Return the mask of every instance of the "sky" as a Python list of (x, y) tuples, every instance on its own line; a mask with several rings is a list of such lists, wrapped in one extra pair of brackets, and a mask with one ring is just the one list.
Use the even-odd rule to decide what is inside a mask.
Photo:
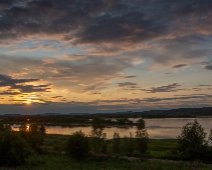
[(212, 106), (212, 0), (206, 0), (0, 0), (0, 114), (11, 114), (70, 113), (95, 113), (125, 111), (138, 111), (154, 109), (165, 109), (191, 107), (207, 107)]

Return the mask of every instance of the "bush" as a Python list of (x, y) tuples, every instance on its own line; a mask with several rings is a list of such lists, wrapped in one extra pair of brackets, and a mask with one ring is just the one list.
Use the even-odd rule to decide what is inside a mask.
[(206, 135), (205, 131), (204, 133), (204, 129), (196, 120), (192, 123), (188, 123), (182, 128), (181, 133), (177, 138), (178, 140), (177, 149), (182, 155), (184, 157), (188, 159), (194, 160), (197, 159), (205, 159), (207, 156), (208, 150), (208, 144), (206, 140), (205, 141)]
[(19, 128), (20, 133), (22, 138), (26, 141), (33, 150), (39, 153), (43, 152), (42, 147), (42, 146), (44, 142), (44, 136), (46, 129), (44, 125), (39, 126), (36, 124), (32, 124), (29, 126), (29, 130), (26, 125), (27, 124), (22, 124)]
[(134, 151), (135, 147), (134, 138), (133, 140), (132, 134), (130, 131), (130, 137), (124, 136), (124, 138), (122, 140), (122, 147), (124, 151), (125, 154), (128, 155), (132, 155)]
[(141, 129), (143, 130), (137, 130), (136, 133), (136, 148), (139, 153), (146, 153), (146, 152), (148, 148), (149, 139), (148, 136), (146, 129)]
[(112, 147), (113, 153), (116, 153), (117, 154), (121, 152), (121, 142), (119, 133), (115, 132), (113, 136)]
[(74, 133), (69, 137), (67, 147), (67, 151), (68, 155), (75, 159), (75, 160), (80, 161), (81, 161), (88, 157), (90, 152), (89, 141), (89, 140), (86, 136), (82, 131), (79, 131)]
[(145, 128), (145, 121), (143, 119), (139, 119), (137, 122), (137, 129), (140, 130)]
[(210, 129), (209, 140), (211, 148), (212, 146), (212, 129)]
[(95, 152), (101, 152), (105, 153), (107, 149), (107, 146), (105, 142), (106, 134), (107, 133), (103, 133), (104, 127), (104, 119), (103, 119), (99, 117), (94, 117), (93, 121), (92, 122), (92, 128), (90, 136), (91, 138), (92, 150)]
[(0, 134), (0, 165), (3, 166), (13, 166), (22, 165), (26, 163), (30, 155), (30, 151), (28, 146), (24, 140), (19, 135), (19, 134), (13, 132), (7, 129), (6, 131), (4, 128), (3, 132), (1, 129)]

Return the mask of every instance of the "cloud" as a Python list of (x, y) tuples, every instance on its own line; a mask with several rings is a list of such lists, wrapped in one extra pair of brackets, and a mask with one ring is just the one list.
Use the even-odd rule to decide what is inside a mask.
[[(33, 0), (29, 1), (21, 0), (19, 2), (10, 0), (1, 2), (4, 6), (0, 10), (1, 17), (0, 22), (1, 39), (4, 40), (24, 38), (24, 37), (33, 36), (53, 38), (60, 37), (60, 41), (75, 41), (75, 43), (92, 43), (97, 44), (105, 42), (112, 42), (131, 43), (142, 42), (169, 35), (171, 31), (176, 31), (176, 29), (180, 29), (177, 25), (181, 19), (186, 18), (189, 23), (194, 22), (195, 16), (205, 16), (209, 12), (212, 7), (212, 3), (208, 0), (204, 0), (200, 2), (194, 1), (185, 2), (174, 0), (168, 2), (164, 0), (146, 1), (148, 0), (141, 1), (133, 0), (129, 2), (119, 0), (115, 1), (99, 0), (87, 1), (81, 0), (77, 1), (57, 0)], [(204, 26), (199, 31), (206, 29)], [(190, 29), (180, 30), (185, 32)], [(199, 27), (195, 29), (198, 31)], [(207, 26), (207, 31), (209, 30)]]
[(123, 78), (136, 78), (138, 76), (126, 76)]
[(181, 68), (187, 66), (187, 64), (180, 64), (172, 66), (172, 68)]
[(137, 83), (129, 82), (125, 82), (123, 83), (118, 83), (119, 87), (133, 86), (137, 86)]
[(17, 92), (7, 91), (2, 91), (4, 92), (0, 92), (0, 95), (16, 95), (21, 94), (21, 92)]
[(108, 14), (99, 17), (94, 20), (96, 21), (95, 25), (91, 25), (78, 35), (79, 40), (77, 41), (80, 43), (94, 43), (111, 42), (126, 42), (128, 43), (148, 40), (159, 36), (166, 31), (166, 28), (160, 25), (158, 25), (149, 20), (144, 19), (145, 15), (141, 12), (135, 11), (121, 15), (115, 16)]
[[(76, 99), (71, 105), (80, 108), (83, 104), (93, 109), (95, 104), (101, 101), (91, 101), (91, 97), (95, 99), (112, 99), (104, 102), (104, 106), (97, 109), (111, 108), (115, 109), (131, 105), (142, 106), (150, 101), (151, 105), (158, 102), (163, 104), (175, 101), (175, 97), (164, 98), (159, 96), (163, 92), (184, 92), (189, 93), (202, 90), (209, 91), (211, 87), (189, 87), (190, 83), (186, 84), (188, 74), (198, 68), (198, 74), (205, 73), (204, 69), (211, 70), (211, 59), (212, 17), (211, 13), (212, 1), (208, 0), (193, 0), (189, 1), (169, 0), (130, 0), (94, 0), (90, 1), (78, 0), (69, 1), (65, 0), (1, 0), (0, 5), (0, 46), (1, 50), (0, 59), (0, 94), (5, 96), (3, 103), (12, 98), (13, 102), (17, 102), (14, 95), (20, 96), (24, 93), (37, 93), (52, 92), (39, 98), (43, 106), (66, 103), (65, 98), (69, 101)], [(119, 95), (124, 95), (124, 90), (131, 90), (138, 94), (129, 97), (139, 97), (139, 92), (154, 98), (123, 100), (113, 99), (117, 90), (123, 91)], [(145, 78), (144, 84), (150, 87), (142, 90), (138, 83)], [(175, 75), (182, 76), (181, 82), (173, 83)], [(206, 74), (200, 78), (203, 84), (209, 81)], [(120, 82), (129, 78), (135, 78), (131, 81)], [(164, 82), (163, 86), (155, 84), (159, 81)], [(171, 76), (167, 76), (158, 77), (168, 72)], [(192, 79), (193, 83), (198, 84), (198, 79)], [(181, 87), (185, 82), (187, 89)], [(177, 101), (176, 105), (180, 103), (182, 98)], [(198, 100), (190, 96), (190, 100)], [(187, 67), (192, 69), (179, 69)], [(64, 99), (56, 96), (64, 96)], [(154, 79), (157, 74), (158, 79)]]
[[(201, 37), (204, 31), (211, 30), (207, 27), (202, 25), (206, 17), (207, 11), (210, 11), (212, 4), (209, 0), (204, 0), (200, 2), (194, 1), (185, 2), (174, 0), (168, 2), (164, 0), (146, 1), (148, 0), (141, 1), (133, 0), (129, 2), (120, 0), (114, 1), (98, 0), (88, 1), (78, 0), (80, 1), (55, 0), (49, 1), (34, 0), (30, 1), (22, 1), (15, 3), (17, 1), (10, 1), (10, 8), (5, 7), (0, 12), (2, 16), (0, 20), (0, 29), (2, 42), (13, 43), (16, 41), (22, 41), (30, 37), (41, 39), (55, 40), (63, 46), (69, 47), (78, 44), (91, 45), (84, 50), (93, 55), (101, 56), (116, 55), (129, 51), (134, 51), (140, 49), (137, 59), (143, 59), (152, 58), (152, 70), (162, 66), (173, 67), (173, 61), (176, 65), (185, 64), (188, 66), (199, 60), (201, 61), (212, 52), (208, 46), (197, 49), (193, 47), (199, 42), (203, 44), (209, 40)], [(74, 56), (72, 54), (68, 59), (79, 60), (85, 58), (80, 53)], [(151, 49), (142, 49), (148, 41), (152, 42)], [(24, 50), (33, 50), (42, 49), (45, 47), (38, 47), (34, 46)], [(184, 18), (191, 25), (189, 28), (183, 25)], [(202, 20), (200, 25), (194, 16), (200, 16)], [(202, 27), (194, 28), (194, 32), (189, 29), (199, 25)], [(52, 46), (50, 50), (59, 49), (59, 47)], [(159, 47), (154, 48), (154, 44), (159, 44)], [(206, 43), (209, 45), (212, 43)]]
[[(121, 74), (124, 69), (129, 68), (133, 65), (130, 60), (126, 57), (122, 57), (121, 62), (118, 57), (110, 58), (103, 58), (88, 56), (83, 60), (67, 60), (63, 58), (46, 58), (41, 60), (40, 58), (29, 58), (16, 56), (15, 58), (11, 56), (2, 56), (0, 59), (0, 71), (5, 74), (15, 75), (20, 76), (20, 75), (29, 77), (37, 77), (40, 79), (34, 79), (37, 81), (41, 80), (47, 84), (52, 84), (56, 88), (62, 88), (68, 89), (73, 92), (80, 93), (85, 93), (89, 91), (92, 93), (100, 93), (101, 89), (108, 88), (109, 84), (105, 82), (114, 78), (120, 78), (125, 76)], [(23, 69), (27, 70), (27, 75), (21, 74)], [(8, 67), (4, 68), (6, 62)], [(79, 86), (79, 84), (83, 84), (86, 86)], [(29, 86), (25, 88), (33, 88)], [(36, 90), (37, 87), (32, 87)], [(95, 88), (97, 91), (93, 92)]]
[(7, 91), (0, 92), (0, 95), (15, 95), (23, 93), (41, 92), (48, 92), (49, 88), (49, 85), (27, 85), (26, 83), (38, 82), (40, 80), (38, 79), (31, 79), (33, 78), (25, 79), (15, 79), (9, 76), (5, 75), (0, 75), (0, 87), (8, 87)]
[(187, 100), (196, 99), (205, 100), (206, 98), (211, 99), (212, 97), (212, 95), (186, 95), (177, 97), (163, 98), (148, 98), (144, 99), (145, 101), (152, 102), (164, 101), (177, 100), (181, 101), (182, 100)]
[(15, 86), (17, 84), (21, 83), (34, 82), (40, 80), (38, 79), (31, 79), (33, 78), (27, 79), (14, 79), (9, 76), (5, 75), (1, 75), (0, 73), (0, 87), (7, 86)]
[(210, 70), (212, 70), (212, 65), (209, 65), (205, 66), (205, 69)]
[(183, 89), (176, 89), (181, 86), (181, 85), (177, 83), (172, 83), (174, 84), (169, 84), (165, 86), (155, 87), (153, 87), (149, 89), (141, 89), (141, 91), (146, 91), (148, 93), (152, 93), (167, 92), (175, 92)]
[[(185, 36), (178, 38), (160, 40), (157, 45), (155, 45), (154, 49), (154, 53), (149, 53), (149, 57), (150, 55), (152, 59), (151, 67), (153, 70), (164, 69), (168, 67), (169, 67), (177, 69), (187, 66), (192, 66), (205, 60), (210, 56), (211, 50), (209, 47), (210, 40), (209, 42), (204, 36), (200, 36), (193, 35), (189, 36)], [(175, 63), (174, 67), (173, 63)]]
[(51, 92), (48, 90), (52, 89), (48, 87), (51, 85), (36, 85), (38, 86), (34, 85), (16, 85), (11, 88), (12, 89), (18, 89), (21, 93), (25, 93), (40, 92)]

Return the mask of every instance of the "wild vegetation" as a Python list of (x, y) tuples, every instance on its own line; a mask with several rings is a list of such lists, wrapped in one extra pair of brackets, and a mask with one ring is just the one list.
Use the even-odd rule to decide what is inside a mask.
[[(95, 116), (92, 123), (92, 128), (90, 136), (86, 136), (82, 131), (76, 132), (71, 135), (46, 135), (45, 133), (46, 129), (44, 125), (31, 124), (30, 126), (26, 126), (26, 124), (21, 124), (19, 133), (12, 131), (9, 125), (0, 124), (0, 165), (4, 170), (4, 167), (15, 167), (18, 169), (25, 168), (34, 169), (49, 169), (60, 169), (59, 166), (65, 169), (142, 169), (164, 169), (199, 169), (211, 169), (206, 165), (204, 165), (200, 162), (207, 163), (211, 163), (212, 152), (212, 148), (211, 144), (212, 140), (212, 128), (207, 138), (203, 128), (197, 121), (189, 123), (182, 127), (181, 134), (175, 139), (154, 140), (149, 138), (145, 126), (145, 122), (142, 118), (136, 123), (137, 127), (136, 133), (122, 138), (120, 136), (117, 132), (114, 132), (113, 139), (106, 140), (106, 133), (104, 133), (104, 119)], [(183, 161), (193, 161), (191, 163), (167, 161), (167, 160)], [(166, 161), (160, 161), (161, 159)], [(154, 158), (155, 160), (150, 160)]]

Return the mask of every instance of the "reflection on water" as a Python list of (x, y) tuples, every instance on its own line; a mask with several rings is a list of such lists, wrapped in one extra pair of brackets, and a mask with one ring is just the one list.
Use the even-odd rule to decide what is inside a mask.
[[(193, 118), (167, 118), (163, 119), (145, 119), (147, 130), (148, 133), (150, 138), (154, 139), (175, 138), (180, 134), (181, 129), (185, 124), (189, 122), (193, 122), (195, 119)], [(47, 126), (47, 133), (50, 134), (61, 134), (68, 135), (80, 130), (84, 132), (86, 135), (90, 135), (91, 130), (91, 126), (85, 127), (71, 127), (51, 126)], [(132, 127), (125, 128), (113, 127), (108, 127), (104, 129), (104, 132), (107, 133), (107, 139), (111, 139), (113, 136), (114, 132), (115, 132), (119, 133), (121, 137), (128, 136), (132, 133), (134, 137), (135, 135), (136, 127), (132, 126)], [(212, 118), (197, 118), (196, 120), (204, 127), (206, 133), (210, 133), (209, 132), (212, 127)], [(18, 130), (19, 125), (13, 125), (13, 130)], [(135, 122), (139, 119), (132, 119), (134, 118), (130, 119)]]

